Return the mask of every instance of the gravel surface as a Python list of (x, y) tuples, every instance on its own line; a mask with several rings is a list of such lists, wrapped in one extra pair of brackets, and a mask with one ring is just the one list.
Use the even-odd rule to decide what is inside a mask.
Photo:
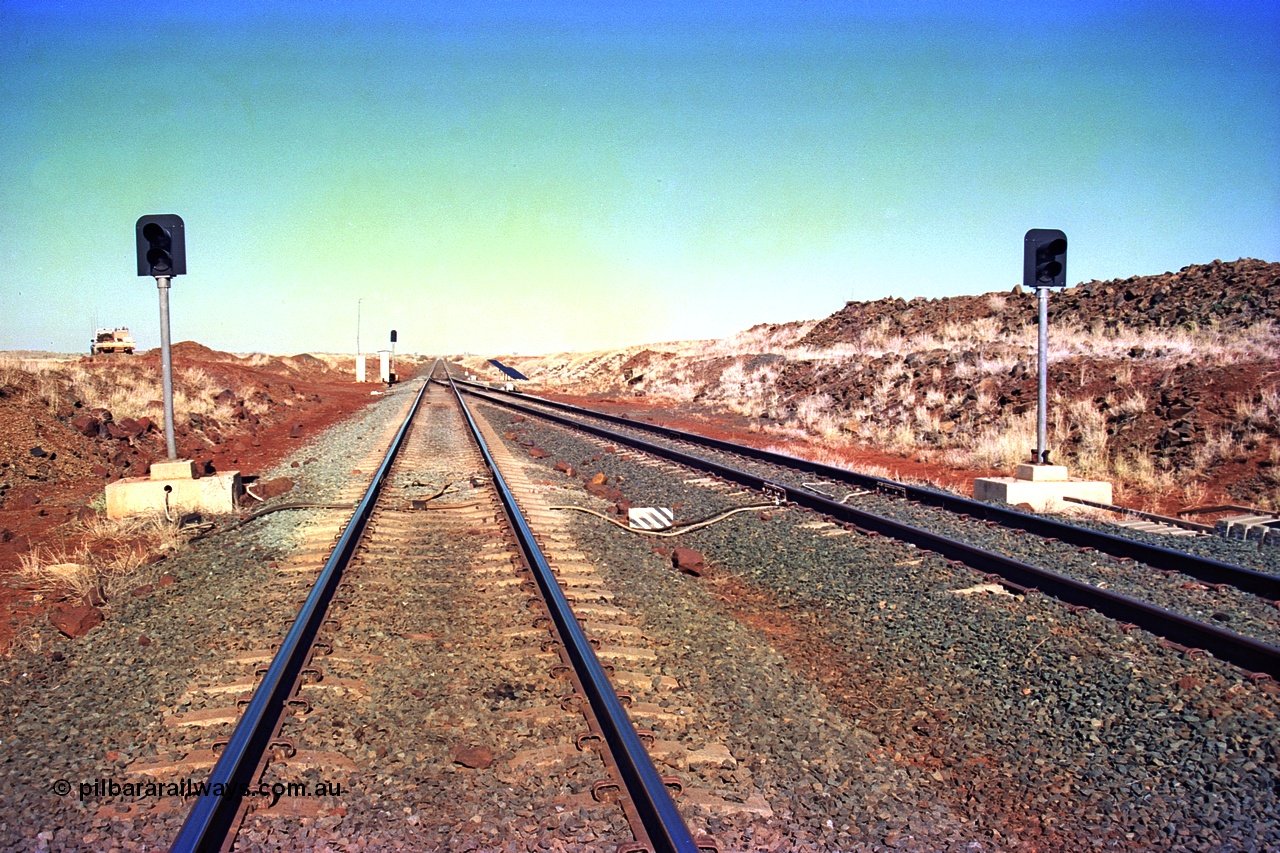
[[(671, 542), (640, 538), (584, 514), (574, 523), (664, 649), (663, 670), (691, 689), (686, 698), (707, 734), (728, 743), (738, 763), (724, 781), (725, 794), (748, 787), (768, 800), (774, 816), (701, 817), (729, 849), (796, 849), (1043, 850), (1047, 849), (1262, 850), (1280, 846), (1280, 751), (1274, 683), (1251, 683), (1240, 671), (1215, 660), (1175, 654), (1141, 631), (1127, 632), (1089, 610), (1074, 614), (1045, 596), (971, 590), (985, 580), (967, 569), (886, 539), (851, 534), (807, 512), (744, 513)], [(544, 451), (548, 482), (562, 482), (565, 500), (607, 512), (608, 503), (581, 492), (584, 478), (600, 473), (636, 506), (675, 506), (678, 521), (695, 520), (759, 497), (700, 485), (666, 465), (640, 462), (599, 442), (494, 409), (516, 435), (513, 447), (532, 444)], [(701, 550), (712, 568), (700, 579), (676, 573), (662, 550), (677, 545)], [(558, 461), (574, 468), (573, 478), (550, 467)]]

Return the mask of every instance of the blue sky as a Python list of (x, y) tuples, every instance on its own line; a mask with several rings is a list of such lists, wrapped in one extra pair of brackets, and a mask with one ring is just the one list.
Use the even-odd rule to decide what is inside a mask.
[(756, 324), (826, 316), (848, 300), (1006, 291), (1021, 279), (1022, 234), (1030, 227), (1061, 228), (1070, 237), (1069, 281), (1153, 274), (1219, 258), (1280, 260), (1280, 14), (1275, 2), (1107, 3), (716, 3), (226, 3), (0, 2), (0, 349), (84, 350), (94, 325), (129, 325), (145, 347), (159, 341), (155, 285), (136, 275), (132, 224), (143, 213), (180, 213), (186, 222), (189, 272), (172, 289), (173, 336), (233, 351), (354, 351), (359, 299), (361, 344), (371, 351), (396, 327), (402, 350), (428, 352), (534, 353), (721, 336)]

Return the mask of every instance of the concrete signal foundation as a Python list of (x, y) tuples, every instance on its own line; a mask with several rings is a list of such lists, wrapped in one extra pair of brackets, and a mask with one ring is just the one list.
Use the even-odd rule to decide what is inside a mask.
[(1013, 505), (1026, 504), (1039, 512), (1061, 510), (1069, 505), (1062, 499), (1068, 496), (1105, 504), (1112, 503), (1112, 483), (1071, 479), (1065, 466), (1050, 465), (1020, 464), (1014, 477), (977, 478), (974, 483), (974, 499), (991, 503), (1001, 502)]
[(153, 463), (148, 477), (125, 478), (106, 485), (106, 510), (108, 518), (117, 519), (146, 514), (167, 514), (173, 518), (179, 513), (197, 512), (215, 515), (234, 513), (236, 498), (241, 488), (239, 473), (236, 471), (196, 478), (194, 463), (188, 460)]

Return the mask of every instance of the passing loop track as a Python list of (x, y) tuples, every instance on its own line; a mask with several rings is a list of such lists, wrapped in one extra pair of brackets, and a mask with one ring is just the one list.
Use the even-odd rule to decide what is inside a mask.
[[(519, 402), (520, 395), (495, 395), (470, 384), (464, 390), (497, 405), (584, 431), (773, 495), (782, 494), (789, 501), (873, 533), (897, 539), (963, 563), (980, 572), (995, 575), (1018, 590), (1036, 589), (1069, 605), (1085, 606), (1122, 623), (1132, 624), (1184, 647), (1204, 650), (1247, 671), (1280, 679), (1280, 648), (1158, 606), (1030, 564), (836, 501), (809, 489), (782, 486), (758, 474), (587, 422), (582, 417), (604, 420), (656, 433), (701, 447), (720, 450), (782, 466), (816, 472), (837, 481), (888, 492), (956, 512), (987, 519), (1081, 547), (1091, 547), (1120, 558), (1135, 559), (1161, 569), (1182, 571), (1193, 576), (1231, 584), (1271, 599), (1280, 598), (1280, 579), (1271, 575), (981, 503), (668, 428), (636, 422), (538, 398), (536, 407)], [(579, 417), (570, 417), (545, 410), (549, 407), (572, 412)]]
[[(262, 778), (272, 750), (281, 744), (280, 730), (305, 678), (322, 625), (332, 618), (330, 612), (345, 571), (353, 560), (383, 494), (393, 464), (402, 450), (430, 383), (425, 381), (389, 446), (365, 494), (343, 530), (213, 768), (206, 793), (198, 796), (171, 848), (177, 852), (229, 849), (250, 805), (245, 795)], [(667, 781), (660, 777), (569, 604), (480, 433), (480, 429), (455, 388), (453, 395), (470, 427), (526, 561), (533, 574), (562, 650), (573, 666), (573, 678), (586, 700), (584, 713), (605, 744), (600, 756), (616, 776), (623, 793), (619, 800), (636, 841), (629, 850), (684, 851), (717, 850), (710, 839), (695, 841), (667, 792)]]
[[(765, 450), (542, 398), (523, 395), (485, 393), (480, 395), (493, 402), (577, 428), (596, 431), (592, 425), (519, 404), (521, 397), (535, 401), (538, 406), (650, 433), (702, 448), (722, 451), (769, 464), (806, 471), (830, 481), (895, 496), (1047, 538), (1095, 550), (1122, 559), (1133, 559), (1161, 570), (1176, 571), (1209, 583), (1224, 583), (1271, 600), (1280, 600), (1280, 577), (1244, 567), (1082, 527), (992, 504)], [(625, 435), (602, 429), (596, 434), (628, 441)], [(475, 394), (483, 386), (473, 383), (459, 383)], [(657, 447), (630, 439), (636, 446)]]

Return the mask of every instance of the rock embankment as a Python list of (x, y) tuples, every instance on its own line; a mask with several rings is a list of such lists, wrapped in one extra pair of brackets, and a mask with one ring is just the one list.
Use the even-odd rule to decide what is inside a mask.
[[(1050, 323), (1056, 326), (1070, 324), (1082, 329), (1195, 329), (1213, 325), (1227, 332), (1280, 318), (1280, 264), (1242, 258), (1236, 261), (1187, 266), (1175, 273), (1082, 283), (1054, 294), (1049, 305)], [(942, 328), (988, 320), (992, 336), (1007, 336), (1036, 321), (1037, 297), (1019, 285), (1011, 293), (908, 300), (889, 298), (866, 302), (852, 302), (814, 326), (797, 344), (818, 349), (859, 341), (869, 329), (908, 340), (924, 335), (936, 335)]]
[[(722, 341), (676, 343), (579, 357), (515, 358), (521, 370), (560, 393), (646, 399), (654, 405), (717, 409), (760, 421), (757, 428), (791, 434), (798, 429), (836, 444), (843, 442), (956, 468), (1009, 469), (1032, 453), (1037, 390), (1035, 363), (1037, 296), (1019, 286), (1011, 291), (943, 298), (852, 302), (820, 321), (758, 326)], [(1280, 263), (1244, 259), (1195, 265), (1160, 275), (1080, 283), (1053, 294), (1050, 303), (1050, 443), (1054, 457), (1080, 475), (1110, 479), (1132, 494), (1162, 499), (1176, 492), (1179, 505), (1210, 501), (1280, 506), (1280, 290)]]

